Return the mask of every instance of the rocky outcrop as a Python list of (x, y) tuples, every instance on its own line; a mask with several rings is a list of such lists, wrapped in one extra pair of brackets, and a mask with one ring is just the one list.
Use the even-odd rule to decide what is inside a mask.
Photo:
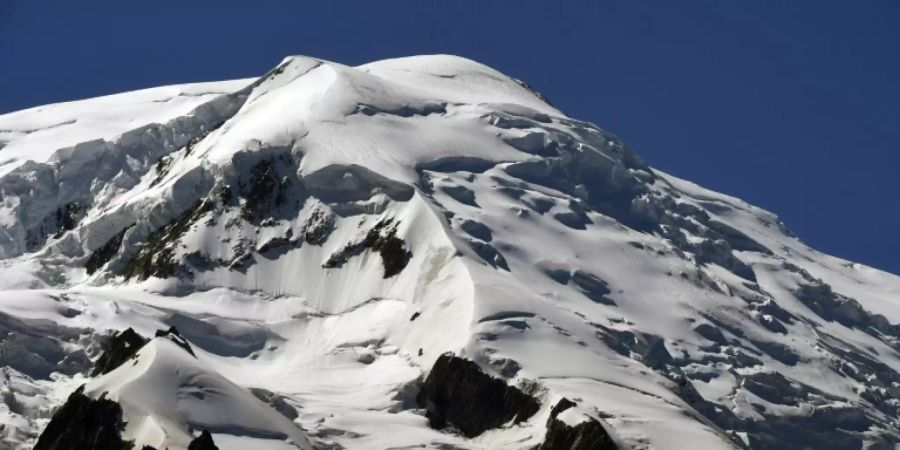
[(559, 417), (561, 413), (577, 405), (566, 398), (562, 398), (552, 410), (547, 422), (547, 433), (544, 441), (537, 450), (620, 450), (604, 427), (598, 420), (585, 415), (582, 421), (574, 425), (568, 424)]
[(104, 244), (92, 252), (85, 264), (86, 269), (88, 274), (92, 274), (101, 268), (115, 256), (119, 252), (124, 235), (132, 227), (130, 226), (124, 228), (110, 239)]
[(380, 254), (383, 263), (385, 280), (400, 273), (406, 266), (412, 257), (412, 253), (407, 249), (404, 241), (397, 236), (397, 225), (388, 219), (380, 222), (371, 229), (361, 241), (350, 243), (341, 250), (333, 255), (324, 263), (323, 268), (340, 268), (351, 258), (357, 256), (370, 249)]
[(299, 417), (299, 414), (296, 409), (285, 401), (284, 397), (263, 388), (250, 388), (249, 391), (257, 398), (270, 406), (282, 415), (293, 421)]
[(111, 372), (125, 362), (134, 357), (138, 350), (146, 344), (147, 340), (134, 331), (131, 327), (123, 331), (113, 334), (107, 341), (103, 352), (96, 362), (90, 376), (99, 376)]
[[(292, 186), (295, 182), (296, 175), (291, 173), (292, 164), (289, 153), (282, 153), (276, 156), (258, 161), (254, 164), (248, 180), (239, 180), (238, 192), (243, 201), (241, 205), (241, 216), (247, 221), (254, 224), (260, 224), (264, 219), (278, 215), (277, 211), (292, 199)], [(236, 156), (237, 161), (241, 159)]]
[(188, 447), (188, 450), (218, 450), (218, 447), (215, 445), (211, 435), (208, 430), (203, 430), (201, 434), (196, 438), (191, 441)]
[(125, 425), (122, 419), (122, 410), (118, 403), (101, 397), (95, 400), (83, 395), (84, 385), (69, 396), (64, 405), (55, 413), (35, 445), (34, 450), (82, 450), (86, 449), (105, 450), (123, 450), (132, 448), (132, 442), (122, 440), (121, 433)]
[(424, 383), (417, 397), (418, 404), (426, 409), (426, 415), (432, 428), (440, 429), (454, 427), (468, 437), (474, 437), (489, 429), (496, 428), (510, 422), (519, 423), (526, 420), (539, 410), (538, 400), (509, 385), (502, 380), (484, 373), (475, 362), (460, 358), (448, 353), (439, 357)]
[[(135, 357), (136, 353), (150, 341), (141, 336), (130, 327), (124, 331), (113, 334), (107, 341), (103, 352), (95, 364), (90, 376), (98, 376), (111, 372), (127, 361)], [(195, 357), (192, 347), (173, 325), (167, 330), (157, 330), (155, 337), (168, 339)]]
[(186, 351), (191, 355), (196, 357), (195, 353), (189, 343), (179, 332), (176, 327), (172, 326), (167, 330), (159, 330), (155, 333), (155, 337), (162, 337), (168, 339)]
[(214, 207), (214, 201), (206, 199), (198, 202), (173, 221), (149, 235), (132, 259), (127, 262), (121, 274), (127, 279), (135, 278), (142, 281), (152, 277), (164, 278), (173, 277), (183, 272), (183, 267), (176, 257), (176, 244), (187, 230)]

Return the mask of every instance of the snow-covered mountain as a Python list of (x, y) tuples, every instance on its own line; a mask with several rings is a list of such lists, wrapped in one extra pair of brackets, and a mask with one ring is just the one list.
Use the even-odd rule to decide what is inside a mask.
[(900, 431), (900, 277), (819, 253), (791, 235), (774, 214), (651, 168), (612, 134), (564, 114), (523, 83), (473, 61), (451, 56), (416, 56), (351, 67), (307, 57), (290, 57), (259, 79), (163, 87), (0, 115), (0, 448), (77, 448), (84, 444), (178, 449), (212, 442), (221, 449), (363, 449), (418, 448), (505, 449), (899, 449)]

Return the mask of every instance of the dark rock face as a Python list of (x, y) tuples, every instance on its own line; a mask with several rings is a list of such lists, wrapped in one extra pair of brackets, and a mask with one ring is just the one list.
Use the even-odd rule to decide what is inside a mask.
[(242, 217), (249, 222), (257, 223), (288, 202), (291, 186), (291, 179), (279, 173), (279, 162), (284, 166), (290, 166), (289, 155), (283, 154), (277, 158), (265, 159), (258, 162), (253, 167), (250, 179), (246, 183), (242, 183), (242, 196), (245, 200), (241, 210)]
[(56, 412), (36, 443), (34, 450), (82, 450), (86, 449), (105, 450), (123, 450), (132, 448), (132, 442), (122, 440), (121, 433), (125, 425), (122, 419), (122, 410), (118, 403), (104, 398), (94, 400), (84, 395), (82, 386), (69, 396), (65, 404)]
[(716, 264), (747, 280), (755, 282), (756, 277), (751, 266), (743, 262), (734, 256), (733, 249), (728, 241), (724, 239), (710, 239), (703, 240), (700, 244), (684, 248), (693, 252), (697, 261), (702, 264)]
[(146, 339), (142, 337), (131, 328), (129, 328), (123, 331), (113, 334), (106, 343), (104, 351), (96, 362), (93, 370), (90, 376), (97, 376), (111, 372), (125, 362), (133, 357), (141, 347), (147, 343)]
[(368, 116), (372, 116), (380, 114), (393, 115), (404, 117), (423, 116), (427, 116), (433, 114), (446, 114), (446, 103), (431, 103), (420, 106), (416, 105), (415, 106), (407, 105), (393, 109), (386, 109), (373, 105), (359, 104), (353, 114), (363, 114)]
[(405, 242), (396, 235), (396, 225), (390, 219), (380, 222), (368, 232), (364, 239), (358, 242), (348, 244), (345, 248), (331, 256), (322, 267), (329, 268), (340, 268), (351, 258), (361, 254), (368, 249), (378, 252), (381, 256), (384, 269), (384, 279), (389, 278), (398, 274), (404, 269), (412, 257), (412, 253), (406, 249)]
[(58, 223), (60, 230), (56, 237), (58, 237), (66, 231), (73, 230), (77, 225), (79, 216), (82, 211), (82, 209), (78, 202), (73, 202), (64, 205), (57, 210), (56, 214)]
[(85, 265), (88, 274), (92, 274), (102, 267), (117, 254), (120, 248), (124, 235), (131, 228), (130, 226), (123, 229), (103, 245), (92, 252)]
[(556, 417), (561, 413), (577, 404), (563, 397), (553, 408), (547, 423), (547, 432), (544, 442), (540, 445), (539, 450), (618, 450), (618, 447), (600, 422), (592, 418), (573, 427), (568, 425)]
[(489, 429), (499, 427), (511, 421), (518, 423), (526, 420), (538, 411), (539, 403), (532, 397), (498, 379), (483, 373), (476, 363), (448, 354), (444, 354), (438, 358), (423, 385), (416, 399), (418, 404), (426, 409), (426, 415), (432, 428), (441, 429), (451, 425), (458, 429), (468, 437), (474, 437)]
[(615, 306), (615, 302), (607, 296), (611, 293), (607, 283), (595, 275), (581, 270), (577, 270), (571, 275), (571, 280), (579, 289), (586, 296), (594, 302), (609, 305)]
[(127, 279), (135, 279), (142, 281), (153, 276), (161, 278), (168, 278), (178, 275), (184, 267), (176, 260), (175, 250), (176, 244), (192, 225), (214, 208), (214, 202), (208, 199), (198, 202), (179, 217), (151, 234), (142, 245), (135, 256), (127, 263), (122, 271), (122, 275)]
[(384, 269), (384, 278), (389, 278), (400, 273), (408, 263), (411, 258), (411, 253), (405, 249), (404, 241), (396, 236), (396, 226), (383, 235), (376, 233), (370, 232), (367, 236), (365, 241), (371, 248), (379, 253), (382, 257)]
[(298, 418), (299, 414), (295, 408), (286, 402), (282, 396), (262, 388), (249, 388), (251, 393), (260, 400), (266, 403), (278, 412), (292, 421)]
[(196, 356), (187, 340), (180, 334), (176, 327), (172, 326), (167, 330), (159, 330), (155, 333), (155, 337), (163, 337), (168, 339), (189, 353), (193, 356)]
[(468, 243), (472, 250), (489, 265), (495, 268), (499, 268), (506, 271), (510, 271), (507, 261), (501, 253), (493, 246), (487, 243), (475, 240), (468, 240)]
[(77, 202), (71, 202), (62, 205), (52, 213), (48, 215), (35, 227), (27, 230), (26, 235), (26, 249), (29, 251), (35, 251), (45, 244), (50, 237), (59, 238), (68, 231), (72, 230), (77, 226), (80, 219), (87, 210)]
[(196, 438), (191, 441), (188, 447), (188, 450), (219, 450), (217, 446), (215, 445), (211, 435), (208, 430), (203, 430), (203, 432)]

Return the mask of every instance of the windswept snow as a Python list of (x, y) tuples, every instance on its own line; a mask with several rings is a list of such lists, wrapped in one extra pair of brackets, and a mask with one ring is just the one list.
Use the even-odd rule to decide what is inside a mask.
[(234, 435), (261, 442), (243, 441), (245, 445), (265, 445), (266, 441), (282, 441), (302, 450), (312, 447), (298, 426), (247, 391), (207, 368), (192, 355), (166, 338), (156, 338), (143, 347), (137, 354), (134, 362), (128, 362), (117, 369), (90, 382), (85, 390), (86, 395), (97, 397), (105, 393), (105, 397), (120, 404), (128, 421), (123, 438), (135, 441), (136, 446), (150, 445), (156, 448), (175, 448), (186, 447), (192, 438), (185, 430), (208, 430), (217, 435)]
[[(563, 396), (578, 403), (558, 418), (570, 427), (587, 419), (601, 421), (622, 449), (893, 448), (900, 436), (900, 277), (821, 254), (793, 237), (774, 214), (652, 169), (613, 135), (563, 114), (522, 83), (478, 63), (454, 56), (435, 55), (385, 60), (354, 68), (309, 57), (290, 57), (259, 79), (153, 89), (23, 111), (0, 117), (0, 160), (11, 161), (0, 174), (0, 330), (3, 340), (0, 416), (5, 447), (27, 448), (68, 393), (86, 382), (86, 393), (119, 401), (127, 423), (124, 438), (159, 448), (182, 448), (202, 429), (210, 430), (219, 448), (406, 448), (526, 449), (541, 444), (552, 408)], [(476, 362), (484, 371), (536, 397), (540, 412), (522, 423), (505, 425), (473, 437), (431, 429), (415, 394), (436, 359), (448, 351)], [(130, 327), (147, 338), (174, 325), (191, 345), (196, 356), (159, 337), (113, 372), (89, 380), (84, 369), (97, 357), (105, 333)], [(66, 370), (46, 369), (64, 361)]]
[(42, 106), (0, 115), (0, 175), (4, 175), (27, 161), (43, 162), (49, 159), (55, 151), (81, 143), (101, 139), (110, 141), (125, 132), (152, 123), (164, 123), (174, 118), (188, 114), (199, 105), (224, 94), (233, 92), (251, 83), (252, 79), (199, 83), (153, 88), (84, 100)]

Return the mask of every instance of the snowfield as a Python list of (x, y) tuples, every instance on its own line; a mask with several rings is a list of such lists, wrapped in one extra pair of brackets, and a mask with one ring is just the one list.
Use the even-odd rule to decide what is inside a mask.
[[(559, 448), (573, 429), (606, 435), (609, 449), (900, 449), (900, 277), (819, 253), (792, 235), (775, 215), (651, 168), (612, 134), (561, 113), (523, 83), (466, 58), (435, 55), (378, 61), (355, 68), (304, 56), (289, 57), (261, 78), (156, 88), (0, 115), (0, 449), (32, 448), (56, 411), (77, 391), (88, 402), (114, 401), (121, 410), (121, 439), (152, 448), (182, 449), (206, 429), (220, 449)], [(454, 395), (446, 405), (421, 400), (434, 364), (446, 352), (475, 363), (483, 372), (535, 400), (539, 407), (488, 429), (471, 432), (450, 411), (485, 410), (477, 396)], [(148, 340), (108, 373), (91, 376), (92, 368), (111, 347), (111, 334), (130, 328)], [(434, 412), (447, 415), (448, 426), (435, 426)]]

